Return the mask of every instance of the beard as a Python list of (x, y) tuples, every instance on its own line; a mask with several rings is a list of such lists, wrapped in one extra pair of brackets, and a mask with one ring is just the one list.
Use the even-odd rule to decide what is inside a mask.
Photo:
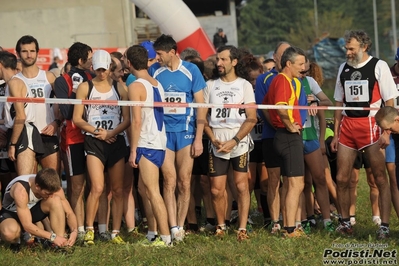
[(358, 65), (361, 61), (363, 57), (364, 52), (360, 51), (354, 55), (353, 58), (351, 58), (347, 57), (347, 64), (350, 66), (354, 67)]
[(219, 77), (226, 76), (227, 72), (226, 74), (226, 69), (224, 67), (220, 67), (219, 69), (218, 67), (218, 71)]
[(35, 64), (37, 60), (37, 57), (33, 59), (31, 59), (28, 61), (26, 61), (23, 59), (22, 58), (20, 59), (23, 66), (24, 67), (29, 67)]

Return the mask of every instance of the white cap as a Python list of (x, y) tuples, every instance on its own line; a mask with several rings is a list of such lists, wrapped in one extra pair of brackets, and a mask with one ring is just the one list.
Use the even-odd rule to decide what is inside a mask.
[(111, 57), (109, 53), (107, 51), (103, 50), (98, 50), (93, 53), (92, 62), (93, 70), (97, 70), (101, 68), (108, 70), (110, 66), (111, 62)]

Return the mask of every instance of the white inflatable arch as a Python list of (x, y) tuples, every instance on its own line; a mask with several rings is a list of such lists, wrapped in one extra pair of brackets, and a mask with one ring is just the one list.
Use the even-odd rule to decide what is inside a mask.
[(160, 28), (161, 32), (172, 35), (178, 46), (178, 52), (180, 52), (186, 48), (191, 47), (197, 50), (201, 55), (202, 59), (205, 59), (211, 55), (215, 54), (215, 48), (202, 28), (199, 22), (187, 5), (181, 0), (130, 0), (148, 15)]

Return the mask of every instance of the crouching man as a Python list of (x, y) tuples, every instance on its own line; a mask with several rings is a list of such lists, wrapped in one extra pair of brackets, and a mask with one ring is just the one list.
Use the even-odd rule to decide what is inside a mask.
[[(0, 237), (2, 241), (9, 242), (14, 248), (19, 246), (21, 233), (25, 231), (33, 236), (48, 240), (55, 245), (59, 247), (65, 247), (74, 245), (77, 235), (77, 222), (76, 217), (66, 199), (60, 184), (60, 179), (56, 171), (50, 168), (44, 168), (36, 174), (24, 175), (17, 177), (10, 182), (6, 189), (3, 200), (3, 207), (0, 211)], [(36, 225), (36, 223), (46, 218), (49, 217), (52, 232), (45, 231)], [(69, 239), (65, 238), (65, 226), (66, 220), (71, 232)]]

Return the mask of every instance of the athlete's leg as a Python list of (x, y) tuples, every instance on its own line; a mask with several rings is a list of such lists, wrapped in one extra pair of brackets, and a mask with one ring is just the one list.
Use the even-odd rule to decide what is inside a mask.
[(123, 213), (123, 189), (124, 173), (125, 165), (124, 158), (122, 158), (116, 163), (112, 167), (108, 167), (108, 171), (109, 179), (110, 189), (112, 193), (112, 209), (111, 207), (112, 215), (112, 230), (119, 231), (121, 226), (121, 222)]
[(182, 228), (184, 224), (186, 218), (190, 200), (190, 187), (192, 171), (194, 161), (190, 154), (191, 154), (191, 145), (189, 145), (176, 152), (176, 161), (177, 183), (177, 187), (178, 187), (176, 204), (177, 208), (177, 220), (178, 226)]
[(176, 185), (177, 175), (176, 177), (175, 157), (176, 153), (169, 149), (166, 149), (165, 159), (163, 165), (161, 167), (164, 179), (163, 184), (163, 195), (165, 203), (167, 209), (169, 225), (172, 227), (174, 226), (178, 226), (177, 221), (176, 194), (175, 196)]
[[(86, 159), (87, 161), (87, 169), (90, 181), (90, 191), (86, 201), (86, 226), (91, 227), (93, 226), (94, 221), (99, 205), (100, 195), (105, 195), (104, 190), (104, 182), (105, 184), (104, 175), (104, 166), (98, 157), (93, 156), (88, 154)], [(104, 221), (99, 221), (100, 224)], [(106, 217), (106, 211), (105, 214)]]
[(16, 162), (16, 171), (18, 176), (23, 175), (31, 174), (35, 174), (37, 171), (37, 166), (36, 155), (34, 151), (28, 148), (27, 149), (17, 155)]

